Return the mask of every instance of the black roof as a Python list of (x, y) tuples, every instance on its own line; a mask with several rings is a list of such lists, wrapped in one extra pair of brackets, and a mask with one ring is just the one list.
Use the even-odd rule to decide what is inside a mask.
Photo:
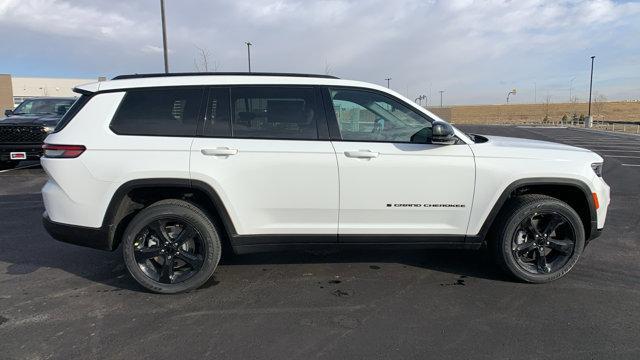
[(185, 72), (181, 73), (157, 73), (135, 74), (128, 74), (115, 76), (112, 80), (129, 79), (143, 78), (162, 77), (191, 76), (269, 76), (292, 77), (304, 77), (321, 78), (338, 79), (338, 77), (328, 75), (308, 74), (286, 73), (255, 72), (254, 72)]

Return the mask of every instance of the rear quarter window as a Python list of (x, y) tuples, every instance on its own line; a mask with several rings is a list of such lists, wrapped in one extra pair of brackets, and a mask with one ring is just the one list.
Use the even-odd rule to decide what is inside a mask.
[(80, 111), (89, 101), (92, 97), (89, 95), (85, 95), (83, 94), (77, 99), (65, 113), (54, 129), (54, 133), (58, 132), (64, 128)]
[(110, 125), (113, 132), (123, 135), (176, 136), (195, 136), (203, 92), (203, 88), (176, 88), (172, 89), (140, 89), (127, 91)]

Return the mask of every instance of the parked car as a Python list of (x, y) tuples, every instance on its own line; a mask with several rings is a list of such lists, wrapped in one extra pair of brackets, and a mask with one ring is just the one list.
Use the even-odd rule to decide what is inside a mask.
[(56, 240), (112, 251), (122, 245), (125, 264), (132, 277), (147, 289), (161, 293), (174, 293), (194, 289), (205, 283), (216, 269), (224, 245), (236, 253), (333, 247), (388, 247), (477, 249), (487, 244), (504, 270), (521, 281), (541, 284), (563, 276), (576, 264), (587, 242), (600, 234), (605, 222), (611, 191), (602, 177), (603, 158), (589, 150), (550, 142), (466, 134), (392, 90), (372, 84), (319, 75), (216, 73), (210, 74), (129, 75), (75, 89), (82, 95), (55, 131), (46, 138), (42, 165), (50, 178), (42, 190), (46, 211), (43, 216), (44, 226)]
[(21, 160), (38, 160), (42, 154), (42, 147), (45, 137), (54, 130), (60, 120), (74, 102), (76, 98), (35, 98), (25, 100), (14, 110), (5, 110), (5, 118), (0, 120), (0, 170), (15, 167)]

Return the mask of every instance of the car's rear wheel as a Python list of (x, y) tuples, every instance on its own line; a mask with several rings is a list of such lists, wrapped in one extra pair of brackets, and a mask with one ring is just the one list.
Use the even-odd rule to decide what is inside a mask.
[(122, 243), (124, 257), (127, 268), (134, 279), (148, 290), (160, 293), (177, 293), (195, 289), (206, 283), (213, 273), (220, 259), (221, 251), (221, 243), (215, 226), (202, 210), (188, 202), (180, 200), (164, 200), (155, 203), (140, 211), (132, 220), (125, 231)]
[(570, 271), (577, 262), (584, 248), (585, 242), (585, 231), (579, 215), (567, 204), (557, 199), (542, 195), (524, 195), (511, 199), (501, 213), (499, 221), (496, 226), (492, 243), (497, 261), (506, 272), (520, 280), (533, 283), (544, 283), (560, 278)]

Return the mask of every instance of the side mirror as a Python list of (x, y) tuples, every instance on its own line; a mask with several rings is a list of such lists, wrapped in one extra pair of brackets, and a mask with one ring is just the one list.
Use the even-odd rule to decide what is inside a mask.
[(457, 140), (455, 136), (453, 127), (449, 124), (443, 121), (434, 121), (432, 125), (432, 134), (431, 143), (438, 145), (450, 145), (455, 144)]
[(8, 117), (13, 115), (13, 111), (14, 110), (6, 109), (4, 113), (4, 115)]

